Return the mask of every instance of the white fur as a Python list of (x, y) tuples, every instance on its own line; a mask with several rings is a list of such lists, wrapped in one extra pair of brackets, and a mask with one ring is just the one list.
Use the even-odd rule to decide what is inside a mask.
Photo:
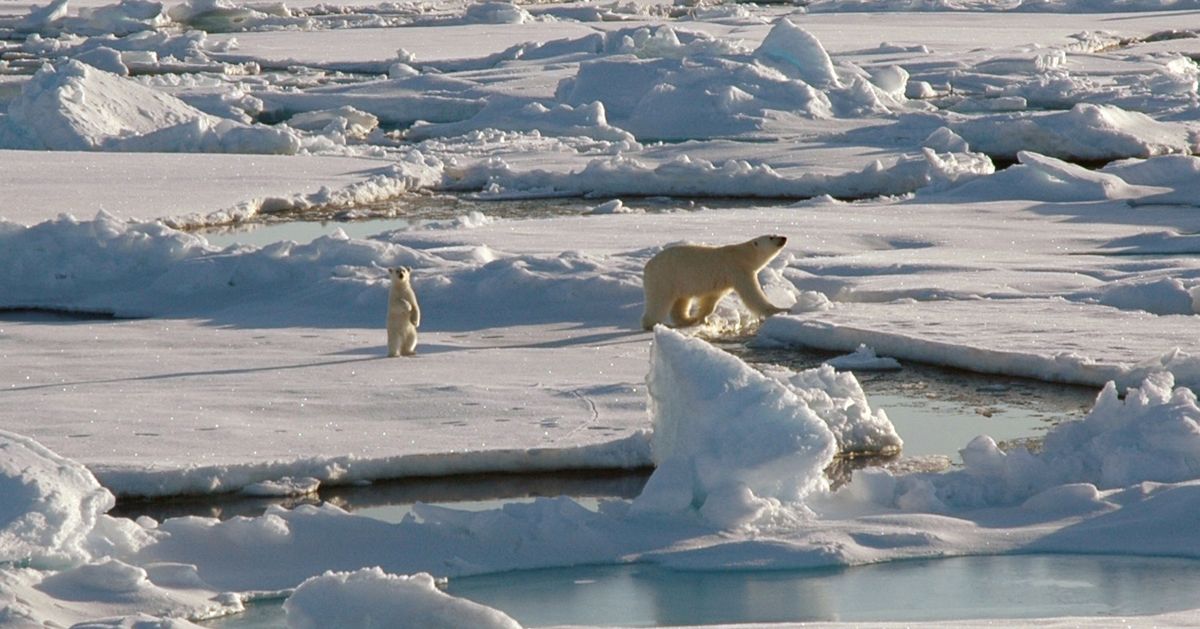
[(644, 275), (645, 309), (642, 320), (643, 328), (649, 330), (656, 324), (666, 322), (668, 317), (674, 326), (683, 327), (703, 322), (715, 309), (720, 299), (734, 290), (749, 310), (762, 318), (787, 310), (773, 306), (763, 292), (756, 275), (779, 253), (786, 242), (784, 236), (764, 235), (746, 242), (718, 247), (703, 245), (683, 245), (668, 247), (654, 256), (645, 266)]
[(416, 354), (417, 330), (420, 324), (420, 310), (415, 293), (411, 284), (411, 270), (406, 267), (388, 269), (392, 283), (390, 287), (387, 319), (388, 357), (395, 357), (399, 355), (410, 356)]

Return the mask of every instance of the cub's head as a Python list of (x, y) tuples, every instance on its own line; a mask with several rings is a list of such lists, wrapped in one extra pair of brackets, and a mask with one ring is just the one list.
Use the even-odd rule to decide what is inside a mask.
[(394, 283), (408, 283), (411, 279), (411, 269), (408, 267), (394, 267), (388, 269), (389, 276)]

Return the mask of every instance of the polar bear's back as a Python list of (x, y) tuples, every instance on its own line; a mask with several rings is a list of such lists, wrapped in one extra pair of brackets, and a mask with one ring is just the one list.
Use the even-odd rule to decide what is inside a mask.
[(648, 261), (645, 268), (644, 281), (653, 284), (662, 284), (661, 288), (677, 294), (697, 294), (726, 289), (731, 286), (730, 270), (738, 266), (731, 260), (726, 248), (699, 244), (685, 244), (666, 247)]

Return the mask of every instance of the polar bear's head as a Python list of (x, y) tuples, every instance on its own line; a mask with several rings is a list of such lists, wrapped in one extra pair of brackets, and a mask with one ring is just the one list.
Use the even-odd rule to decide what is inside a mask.
[(787, 237), (780, 235), (764, 235), (749, 241), (754, 248), (764, 252), (773, 252), (773, 255), (783, 248), (787, 241)]
[(411, 278), (411, 269), (407, 267), (394, 267), (388, 269), (389, 276), (394, 283), (408, 283)]
[(742, 246), (748, 246), (754, 253), (754, 258), (764, 265), (780, 253), (787, 241), (786, 236), (776, 235), (763, 235), (747, 242)]
[(763, 235), (736, 246), (743, 252), (740, 256), (744, 256), (745, 264), (756, 271), (764, 267), (781, 252), (787, 241), (786, 237), (779, 235)]

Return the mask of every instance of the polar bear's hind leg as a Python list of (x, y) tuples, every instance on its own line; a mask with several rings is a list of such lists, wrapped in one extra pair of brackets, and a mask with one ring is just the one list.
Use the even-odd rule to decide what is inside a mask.
[(400, 355), (400, 348), (401, 334), (399, 329), (394, 329), (393, 326), (389, 326), (387, 330), (387, 357), (395, 357)]
[(677, 299), (672, 303), (670, 312), (672, 323), (677, 327), (685, 327), (695, 324), (698, 320), (694, 317), (690, 315), (693, 298), (685, 296)]
[(651, 330), (656, 324), (665, 323), (670, 312), (670, 307), (671, 303), (668, 298), (660, 295), (648, 285), (645, 290), (645, 305), (641, 323), (644, 330)]

